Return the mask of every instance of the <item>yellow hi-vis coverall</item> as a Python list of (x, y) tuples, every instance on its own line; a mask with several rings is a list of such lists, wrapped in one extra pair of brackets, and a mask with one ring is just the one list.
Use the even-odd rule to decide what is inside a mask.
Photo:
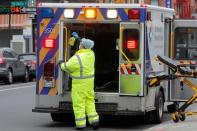
[(77, 127), (81, 128), (82, 127), (86, 127), (86, 115), (87, 113), (89, 123), (91, 124), (99, 121), (99, 117), (95, 109), (94, 96), (94, 67), (95, 57), (94, 52), (90, 49), (80, 49), (80, 50), (76, 52), (74, 56), (71, 57), (68, 61), (68, 62), (60, 64), (61, 68), (61, 69), (69, 73), (72, 78), (72, 101), (75, 118), (76, 126)]

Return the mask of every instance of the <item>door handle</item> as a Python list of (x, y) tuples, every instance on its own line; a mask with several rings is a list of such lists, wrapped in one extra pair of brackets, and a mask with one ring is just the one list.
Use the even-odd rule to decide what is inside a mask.
[(133, 72), (136, 72), (137, 69), (135, 68), (137, 67), (132, 65), (130, 69), (132, 73)]

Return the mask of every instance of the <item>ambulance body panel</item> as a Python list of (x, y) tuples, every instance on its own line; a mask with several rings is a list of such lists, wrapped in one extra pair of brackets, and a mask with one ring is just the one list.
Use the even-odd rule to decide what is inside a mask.
[[(167, 82), (162, 84), (157, 88), (153, 88), (147, 87), (146, 81), (147, 77), (156, 75), (167, 71), (164, 66), (157, 63), (153, 58), (158, 55), (168, 56), (169, 52), (165, 48), (170, 44), (169, 35), (171, 32), (171, 23), (167, 22), (167, 19), (172, 19), (174, 14), (174, 10), (160, 7), (136, 4), (110, 4), (70, 3), (42, 3), (38, 8), (38, 50), (37, 54), (38, 58), (36, 98), (35, 112), (64, 113), (72, 112), (71, 97), (71, 79), (67, 73), (61, 71), (58, 65), (58, 61), (62, 59), (66, 61), (73, 55), (75, 50), (68, 43), (70, 36), (73, 31), (78, 32), (79, 36), (92, 39), (95, 43), (94, 50), (96, 59), (95, 64), (95, 100), (97, 111), (101, 114), (126, 115), (141, 114), (145, 114), (156, 109), (157, 114), (163, 112), (163, 103), (167, 96), (166, 89)], [(88, 9), (94, 10), (97, 14), (90, 19), (85, 16)], [(117, 12), (117, 17), (113, 18), (108, 18), (108, 9)], [(65, 16), (71, 17), (70, 15), (64, 14), (66, 9), (73, 10), (73, 18), (65, 18)]]

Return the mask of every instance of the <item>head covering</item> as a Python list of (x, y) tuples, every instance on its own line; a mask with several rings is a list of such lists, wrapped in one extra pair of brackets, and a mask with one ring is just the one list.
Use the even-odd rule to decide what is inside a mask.
[(77, 32), (72, 32), (72, 36), (73, 36), (77, 39), (79, 37)]
[(89, 39), (82, 38), (81, 40), (81, 44), (86, 48), (89, 49), (93, 48), (94, 44), (94, 41), (93, 41)]

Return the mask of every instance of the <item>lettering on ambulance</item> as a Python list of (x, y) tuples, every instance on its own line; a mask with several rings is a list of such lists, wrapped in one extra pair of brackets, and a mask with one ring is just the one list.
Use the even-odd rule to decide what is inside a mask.
[[(164, 23), (161, 21), (162, 20), (157, 18), (161, 17), (161, 13), (157, 12), (150, 12), (152, 13), (151, 17), (152, 15), (152, 20), (151, 22), (147, 22), (147, 31), (149, 32), (148, 43), (148, 47), (150, 58), (154, 58), (157, 54), (158, 56), (158, 52), (160, 52), (161, 55), (164, 55)], [(159, 72), (164, 70), (164, 66), (162, 65), (161, 65), (153, 59), (150, 59), (151, 65), (151, 67), (148, 71), (147, 69), (147, 73), (149, 71)]]
[(45, 28), (44, 31), (45, 34), (50, 34), (55, 33), (55, 29), (53, 28)]
[[(56, 84), (55, 88), (49, 88), (43, 87), (43, 81), (42, 77), (43, 71), (43, 65), (46, 61), (50, 60), (50, 59), (55, 57), (57, 60), (58, 51), (59, 33), (59, 27), (57, 23), (61, 17), (63, 13), (63, 9), (62, 8), (58, 8), (55, 12), (54, 17), (50, 19), (49, 23), (46, 26), (44, 31), (40, 35), (39, 39), (39, 43), (38, 43), (41, 47), (42, 48), (38, 49), (39, 61), (38, 72), (37, 81), (39, 81), (38, 86), (37, 84), (38, 90), (38, 92), (36, 93), (43, 95), (48, 95), (53, 96), (57, 94), (57, 86)], [(44, 49), (44, 47), (42, 45), (43, 41), (48, 38), (55, 38), (55, 42), (56, 44), (54, 49)], [(55, 81), (58, 81), (57, 80), (57, 75), (58, 69), (57, 62), (59, 61), (56, 61), (55, 74), (56, 74)]]

